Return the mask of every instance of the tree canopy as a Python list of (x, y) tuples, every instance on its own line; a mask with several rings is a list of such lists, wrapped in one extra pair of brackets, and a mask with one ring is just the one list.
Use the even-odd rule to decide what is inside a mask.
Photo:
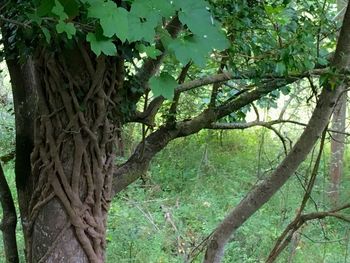
[[(115, 195), (144, 174), (152, 158), (176, 138), (185, 137), (206, 129), (242, 129), (256, 125), (262, 125), (274, 131), (283, 144), (286, 157), (271, 175), (249, 193), (228, 216), (211, 236), (204, 262), (220, 262), (225, 246), (233, 232), (278, 191), (306, 157), (325, 129), (339, 97), (344, 93), (350, 55), (350, 11), (344, 8), (338, 12), (334, 1), (318, 1), (182, 0), (20, 0), (0, 2), (0, 22), (3, 50), (0, 56), (6, 60), (12, 80), (16, 120), (16, 180), (22, 224), (24, 229), (28, 262), (39, 262), (65, 256), (71, 258), (80, 253), (79, 262), (103, 262), (105, 258), (107, 217), (110, 202)], [(261, 122), (258, 108), (276, 108), (280, 95), (296, 94), (306, 87), (316, 106), (308, 125), (294, 146), (288, 148), (282, 134), (271, 126), (284, 121), (282, 117), (269, 123)], [(122, 158), (123, 162), (116, 162), (118, 151), (123, 148), (122, 133), (128, 123), (141, 123), (142, 129), (141, 138), (133, 153)], [(257, 113), (257, 122), (246, 124), (246, 115), (251, 109)], [(343, 23), (336, 17), (345, 15)], [(53, 243), (48, 249), (42, 243)], [(63, 243), (66, 238), (72, 243)]]

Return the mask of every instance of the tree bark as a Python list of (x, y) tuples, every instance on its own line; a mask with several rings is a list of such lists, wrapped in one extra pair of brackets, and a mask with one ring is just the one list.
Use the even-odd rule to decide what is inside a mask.
[[(33, 149), (35, 104), (36, 98), (35, 92), (36, 86), (33, 62), (30, 57), (24, 64), (20, 64), (17, 58), (6, 58), (7, 66), (10, 74), (15, 112), (16, 142), (16, 146), (15, 150), (16, 154), (15, 168), (16, 186), (19, 208), (25, 243), (27, 243), (27, 230), (29, 213), (28, 209), (30, 200), (33, 190), (33, 183), (31, 173), (30, 155)], [(2, 31), (5, 41), (7, 38), (7, 32)], [(5, 42), (5, 49), (6, 47), (6, 40)]]
[[(333, 90), (327, 84), (323, 89), (308, 125), (294, 147), (282, 162), (271, 175), (271, 176), (258, 185), (252, 190), (247, 195), (238, 205), (223, 221), (215, 230), (209, 242), (203, 263), (217, 263), (221, 262), (224, 252), (225, 246), (234, 232), (239, 227), (253, 214), (274, 195), (296, 170), (299, 165), (306, 157), (320, 136), (321, 132), (326, 128), (335, 105), (339, 97), (344, 90), (344, 86), (340, 85), (337, 89)], [(348, 5), (337, 46), (332, 66), (340, 71), (348, 69), (350, 58), (350, 9)]]
[[(332, 133), (331, 140), (331, 149), (330, 172), (330, 179), (329, 196), (332, 207), (337, 207), (339, 196), (339, 191), (343, 167), (343, 163), (345, 147), (345, 134), (342, 132), (345, 132), (346, 113), (347, 97), (347, 93), (344, 93), (340, 98), (336, 106), (333, 114), (332, 123), (332, 129), (341, 132), (339, 133)], [(338, 11), (337, 20), (340, 21), (343, 19), (347, 2), (347, 0), (337, 0), (337, 7)]]
[(118, 110), (121, 103), (120, 93), (123, 86), (124, 74), (123, 61), (119, 58), (95, 57), (83, 45), (72, 50), (63, 49), (59, 54), (43, 51), (35, 60), (35, 67), (39, 77), (37, 86), (38, 102), (37, 114), (35, 126), (34, 149), (31, 157), (32, 171), (35, 188), (29, 201), (28, 252), (29, 262), (49, 262), (100, 263), (105, 261), (107, 211), (111, 198), (112, 175), (114, 166), (117, 132), (121, 125), (123, 115)]
[(0, 200), (2, 208), (3, 214), (3, 218), (1, 223), (0, 228), (3, 233), (3, 238), (5, 257), (6, 263), (15, 263), (19, 262), (17, 245), (16, 238), (16, 230), (17, 220), (16, 211), (15, 207), (10, 188), (9, 187), (2, 168), (1, 163), (0, 164)]
[(343, 169), (343, 163), (345, 147), (345, 129), (347, 97), (345, 92), (340, 98), (336, 106), (333, 114), (332, 125), (332, 130), (340, 131), (337, 133), (332, 133), (331, 140), (331, 150), (330, 173), (330, 183), (329, 194), (330, 200), (332, 207), (337, 207), (339, 199), (339, 191)]

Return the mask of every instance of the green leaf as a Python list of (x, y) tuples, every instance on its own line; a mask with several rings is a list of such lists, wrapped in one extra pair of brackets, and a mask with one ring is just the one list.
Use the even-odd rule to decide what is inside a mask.
[(140, 18), (133, 16), (135, 15), (129, 14), (128, 17), (129, 28), (128, 35), (127, 39), (131, 42), (139, 41), (143, 40), (147, 42), (151, 43), (154, 41), (155, 35), (155, 29), (158, 23), (156, 18), (152, 19), (148, 19), (147, 21), (140, 21)]
[(52, 13), (58, 16), (60, 20), (64, 20), (68, 18), (68, 15), (65, 13), (63, 5), (57, 0), (55, 0), (55, 4), (53, 8), (52, 9)]
[(146, 0), (148, 1), (140, 0), (135, 0), (132, 4), (130, 12), (134, 15), (143, 18), (147, 19), (156, 17), (160, 20), (163, 17), (167, 18), (175, 14), (175, 6), (171, 3), (174, 1), (168, 0)]
[(201, 35), (206, 34), (206, 30), (208, 26), (212, 26), (214, 25), (214, 21), (209, 12), (204, 8), (200, 8), (202, 9), (195, 9), (188, 12), (182, 12), (184, 11), (179, 12), (179, 18), (182, 23), (183, 24), (187, 25), (190, 30), (195, 34), (197, 34)]
[(286, 71), (286, 66), (283, 62), (279, 61), (281, 62), (277, 62), (275, 68), (275, 72), (280, 75), (283, 75)]
[(178, 61), (185, 65), (191, 60), (197, 65), (201, 67), (205, 67), (206, 60), (210, 52), (214, 49), (222, 50), (228, 47), (228, 42), (223, 34), (218, 31), (217, 30), (217, 34), (208, 35), (200, 36), (193, 36), (171, 40), (168, 45), (168, 49), (172, 51), (175, 55)]
[(320, 65), (325, 66), (329, 64), (329, 62), (326, 58), (322, 57), (318, 57), (317, 60), (317, 61)]
[(47, 43), (50, 43), (51, 39), (51, 35), (49, 30), (47, 28), (43, 27), (41, 27), (41, 29), (45, 37)]
[(200, 0), (174, 0), (173, 2), (176, 8), (180, 9), (185, 12), (190, 12), (193, 10), (197, 9), (208, 8), (208, 5), (206, 1)]
[(207, 27), (207, 31), (205, 34), (201, 35), (196, 35), (196, 37), (201, 44), (202, 45), (206, 45), (208, 50), (212, 50), (214, 49), (220, 51), (227, 49), (230, 45), (230, 44), (226, 36), (222, 30), (214, 26), (209, 26)]
[(87, 37), (86, 38), (89, 43), (90, 41), (91, 48), (94, 53), (98, 56), (102, 53), (106, 54), (104, 55), (112, 56), (116, 55), (117, 51), (116, 47), (112, 41), (113, 40), (100, 37), (102, 38), (97, 38), (95, 34), (93, 33), (88, 33)]
[(319, 84), (321, 87), (325, 86), (329, 79), (329, 75), (330, 74), (324, 73), (320, 75), (319, 80)]
[(154, 96), (162, 96), (167, 99), (172, 100), (174, 93), (175, 89), (178, 85), (175, 79), (169, 74), (165, 72), (161, 72), (160, 76), (154, 76), (150, 79), (149, 83)]
[(310, 59), (306, 59), (303, 63), (305, 67), (306, 70), (310, 70), (314, 68), (315, 67), (315, 63), (314, 62), (309, 60)]
[(79, 5), (76, 0), (59, 0), (62, 5), (63, 5), (65, 13), (67, 14), (69, 18), (77, 16), (79, 13)]
[(162, 52), (154, 47), (155, 46), (146, 46), (143, 44), (138, 44), (137, 46), (136, 44), (136, 49), (141, 53), (146, 53), (148, 57), (153, 58), (151, 59), (156, 59), (157, 57), (158, 56), (162, 54)]
[(162, 43), (165, 48), (168, 48), (168, 46), (173, 40), (168, 31), (163, 28), (158, 28), (157, 32)]
[(288, 95), (290, 92), (290, 87), (289, 86), (285, 86), (281, 88), (280, 87), (280, 91), (281, 91), (283, 95)]
[(27, 17), (33, 22), (31, 23), (35, 23), (40, 26), (43, 20), (37, 13), (26, 13)]
[(128, 13), (126, 9), (118, 7), (115, 3), (111, 1), (101, 3), (99, 2), (95, 2), (88, 8), (88, 16), (91, 17), (100, 19), (100, 24), (103, 30), (103, 34), (107, 37), (112, 37), (115, 35), (123, 42), (126, 40), (128, 31)]
[(76, 28), (75, 28), (73, 23), (69, 22), (70, 23), (63, 22), (65, 21), (60, 20), (58, 24), (56, 26), (56, 30), (58, 33), (62, 33), (65, 32), (67, 36), (68, 39), (71, 39), (76, 33)]
[(51, 13), (52, 10), (55, 5), (55, 1), (53, 0), (41, 0), (40, 3), (40, 4), (37, 8), (36, 13), (37, 11), (38, 16), (45, 16)]

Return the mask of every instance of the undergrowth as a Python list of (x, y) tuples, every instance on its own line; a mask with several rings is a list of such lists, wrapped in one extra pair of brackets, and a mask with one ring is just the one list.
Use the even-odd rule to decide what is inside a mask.
[[(147, 175), (141, 180), (119, 194), (111, 204), (107, 237), (108, 246), (107, 253), (107, 263), (117, 262), (158, 263), (184, 262), (193, 249), (194, 262), (201, 262), (203, 255), (201, 242), (207, 238), (224, 217), (245, 195), (255, 184), (264, 179), (283, 157), (284, 153), (279, 141), (271, 134), (259, 128), (244, 132), (234, 131), (221, 133), (215, 132), (205, 132), (186, 138), (179, 139), (173, 142), (154, 159)], [(280, 191), (236, 232), (227, 246), (224, 262), (264, 262), (279, 235), (293, 218), (304, 194), (302, 186), (306, 182), (309, 175), (311, 156), (303, 164), (298, 171)], [(337, 263), (350, 261), (349, 252), (349, 226), (339, 220), (328, 219), (307, 223), (300, 232), (300, 240), (295, 246), (295, 256), (291, 256), (294, 252), (292, 244), (282, 253), (277, 262), (311, 263), (318, 262)], [(326, 192), (328, 185), (327, 177), (328, 149), (323, 156), (317, 180), (306, 212), (329, 210)], [(342, 199), (344, 203), (349, 197), (349, 168), (346, 164), (344, 179), (342, 183)], [(13, 164), (9, 163), (4, 167), (11, 189), (15, 192)], [(22, 262), (24, 262), (23, 251), (23, 237), (19, 226), (17, 235)], [(0, 261), (4, 258), (2, 243), (0, 249)], [(262, 134), (265, 142), (261, 144)], [(349, 159), (349, 152), (345, 158)]]

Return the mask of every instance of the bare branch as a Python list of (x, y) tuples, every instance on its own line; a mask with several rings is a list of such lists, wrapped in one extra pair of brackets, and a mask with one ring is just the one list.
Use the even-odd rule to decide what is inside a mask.
[[(306, 127), (308, 124), (292, 120), (276, 119), (278, 120), (266, 121), (268, 122), (260, 121), (254, 121), (245, 123), (241, 122), (231, 123), (212, 123), (208, 129), (219, 129), (223, 130), (236, 129), (244, 129), (251, 128), (256, 126), (260, 126), (268, 128), (270, 126), (276, 125), (279, 124), (288, 123)], [(331, 129), (327, 129), (327, 131), (331, 132), (344, 134), (350, 137), (350, 133), (348, 133)]]
[[(212, 88), (211, 96), (210, 100), (209, 107), (214, 107), (216, 106), (216, 102), (219, 89), (221, 86), (221, 85), (218, 81), (216, 84), (215, 82)], [(221, 61), (220, 66), (218, 70), (218, 74), (223, 73), (223, 71), (226, 65), (227, 57), (223, 57)]]
[(234, 78), (234, 75), (228, 72), (224, 72), (224, 73), (217, 74), (201, 78), (179, 85), (176, 90), (178, 92), (182, 92), (190, 90), (196, 88), (211, 84), (223, 82), (230, 80)]
[[(176, 120), (177, 109), (181, 94), (180, 92), (175, 91), (173, 101), (169, 110), (167, 120), (167, 124), (170, 124), (175, 122)], [(178, 82), (178, 84), (182, 84), (185, 81), (188, 71), (193, 63), (189, 62), (183, 67), (179, 76), (177, 80)]]
[(311, 174), (307, 188), (305, 191), (301, 204), (292, 223), (287, 226), (287, 227), (280, 236), (277, 240), (275, 245), (271, 251), (266, 262), (273, 263), (280, 254), (291, 240), (295, 232), (306, 222), (302, 220), (301, 214), (305, 208), (307, 202), (310, 198), (314, 183), (318, 173), (320, 162), (323, 151), (326, 133), (326, 129), (322, 132), (322, 137), (319, 150), (318, 155)]
[(25, 23), (21, 22), (11, 19), (7, 18), (2, 15), (0, 15), (0, 23), (1, 25), (1, 21), (12, 24), (26, 28), (30, 28), (29, 24), (31, 23), (29, 22)]

